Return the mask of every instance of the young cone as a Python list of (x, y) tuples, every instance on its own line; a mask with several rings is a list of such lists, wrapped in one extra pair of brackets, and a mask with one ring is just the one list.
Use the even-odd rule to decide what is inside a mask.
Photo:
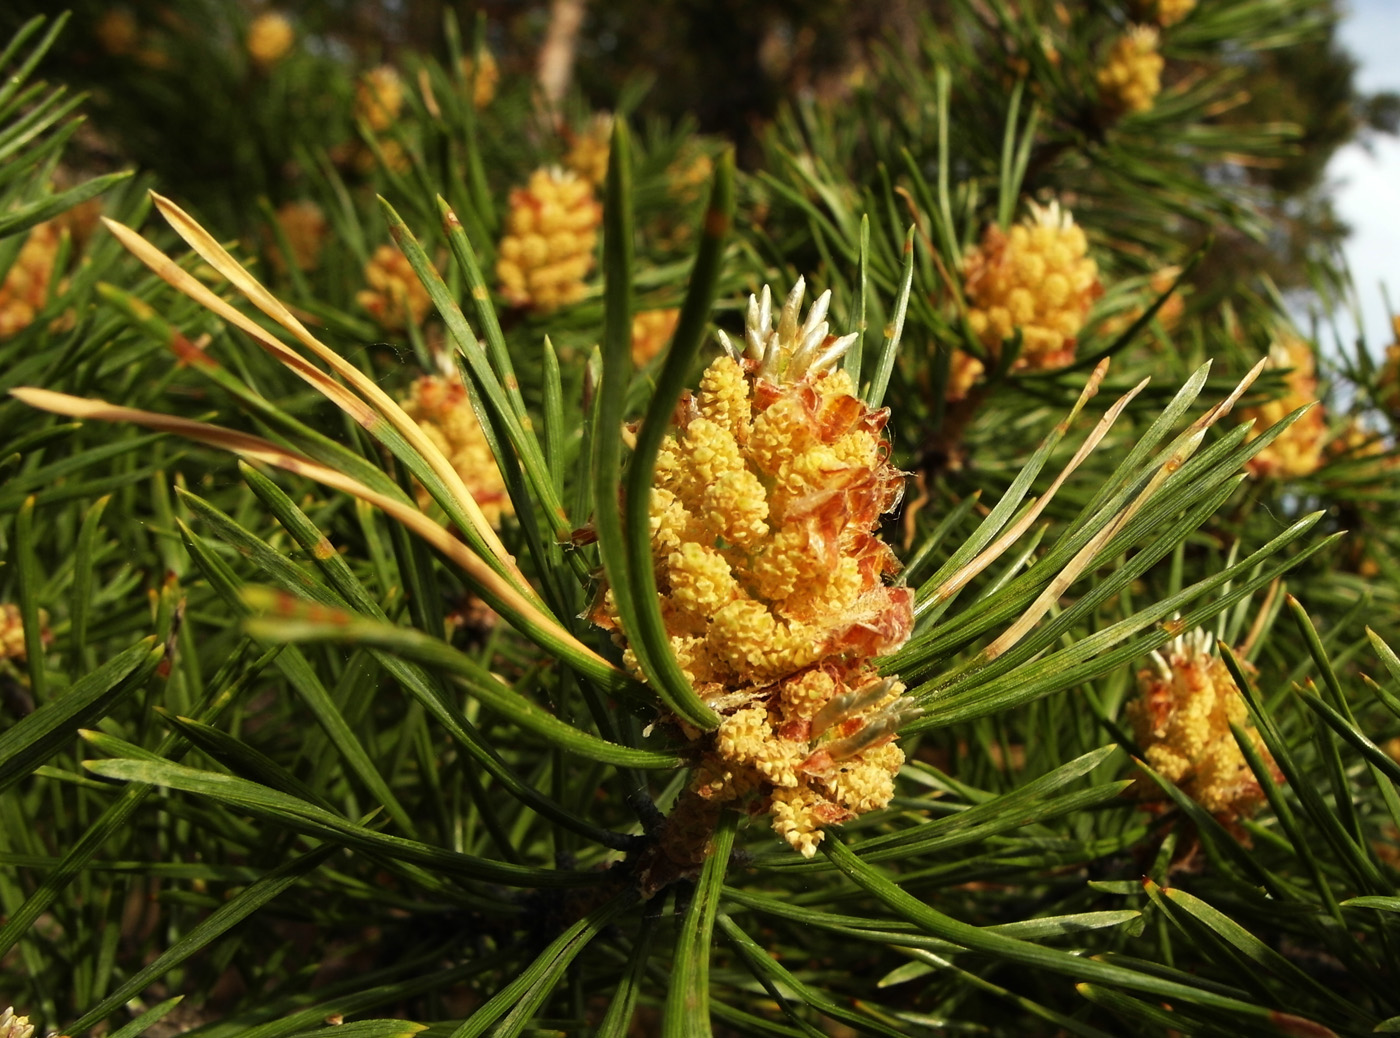
[(269, 11), (258, 16), (251, 22), (246, 38), (246, 49), (255, 66), (266, 71), (279, 62), (291, 49), (295, 41), (295, 30), (286, 17), (279, 12)]
[[(22, 664), (27, 658), (24, 627), (19, 607), (11, 603), (0, 603), (0, 662), (10, 658)], [(46, 642), (50, 636), (47, 627), (47, 615), (42, 609), (39, 614), (42, 636)]]
[(579, 300), (584, 295), (584, 280), (594, 265), (594, 251), (603, 214), (589, 183), (571, 172), (554, 167), (535, 170), (525, 187), (511, 190), (506, 234), (500, 243), (497, 270), (501, 293), (511, 304), (548, 311)]
[[(1021, 350), (1012, 370), (1046, 370), (1061, 367), (1073, 361), (1078, 337), (1092, 304), (1103, 292), (1095, 261), (1088, 257), (1088, 240), (1069, 212), (1052, 200), (1046, 207), (1030, 202), (1028, 216), (1005, 233), (997, 225), (988, 226), (979, 245), (968, 253), (963, 264), (964, 288), (969, 305), (968, 322), (992, 357), (999, 356), (1004, 341), (1021, 332)], [(955, 358), (952, 396), (962, 396), (982, 373), (981, 361), (961, 353)]]
[(1116, 39), (1105, 62), (1096, 73), (1101, 103), (1110, 114), (1117, 116), (1150, 111), (1161, 88), (1161, 75), (1165, 62), (1158, 50), (1160, 39), (1158, 29), (1147, 26), (1134, 26)]
[(0, 284), (0, 340), (14, 335), (26, 328), (47, 303), (60, 245), (60, 231), (57, 221), (47, 221), (32, 228), (13, 263)]
[(399, 74), (392, 65), (380, 65), (363, 73), (356, 84), (355, 99), (356, 116), (362, 119), (377, 133), (387, 130), (398, 117), (404, 103), (404, 90)]
[[(907, 712), (899, 681), (878, 675), (873, 660), (902, 646), (912, 629), (913, 594), (908, 588), (887, 586), (881, 578), (899, 569), (892, 551), (875, 535), (879, 518), (899, 501), (905, 476), (888, 463), (883, 431), (889, 412), (865, 407), (847, 375), (833, 366), (855, 337), (834, 338), (824, 320), (831, 293), (822, 294), (799, 326), (803, 284), (800, 279), (782, 307), (774, 330), (770, 292), (751, 298), (743, 352), (720, 333), (725, 352), (706, 369), (698, 394), (683, 400), (658, 457), (652, 503), (652, 550), (670, 644), (689, 680), (723, 719), (717, 731), (696, 738), (700, 757), (665, 851), (680, 865), (698, 860), (696, 845), (723, 802), (748, 800), (794, 848), (810, 858), (823, 837), (822, 828), (887, 805), (903, 755), (892, 741)], [(609, 593), (597, 619), (607, 627), (617, 623)]]
[(1248, 462), (1249, 472), (1259, 478), (1271, 477), (1290, 479), (1310, 475), (1322, 465), (1326, 436), (1325, 415), (1318, 404), (1318, 387), (1314, 358), (1310, 344), (1295, 335), (1286, 334), (1270, 346), (1267, 368), (1290, 369), (1286, 377), (1287, 390), (1280, 398), (1241, 411), (1241, 421), (1252, 420), (1256, 422), (1249, 438), (1254, 438), (1298, 408), (1310, 403), (1315, 405)]
[[(1229, 725), (1243, 725), (1252, 745), (1273, 772), (1276, 781), (1283, 781), (1269, 752), (1248, 719), (1244, 699), (1206, 631), (1198, 629), (1171, 641), (1162, 652), (1152, 653), (1152, 666), (1138, 673), (1138, 697), (1127, 705), (1127, 714), (1146, 762), (1227, 826), (1237, 827), (1238, 820), (1252, 816), (1265, 801), (1264, 793), (1242, 754)], [(1163, 799), (1161, 792), (1140, 782), (1147, 791), (1147, 804), (1156, 805)]]
[(402, 252), (393, 245), (379, 245), (365, 268), (365, 279), (369, 287), (356, 294), (357, 302), (372, 315), (377, 323), (386, 331), (397, 332), (421, 325), (431, 307), (430, 297)]
[[(404, 410), (448, 459), (493, 527), (499, 527), (502, 514), (514, 514), (503, 479), (462, 381), (454, 375), (425, 375), (415, 380), (406, 399), (401, 402)], [(418, 487), (417, 497), (420, 507), (427, 508), (430, 499), (424, 488)]]

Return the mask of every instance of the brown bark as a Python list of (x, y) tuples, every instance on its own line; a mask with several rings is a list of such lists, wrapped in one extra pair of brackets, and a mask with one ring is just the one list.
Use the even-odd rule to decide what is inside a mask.
[(587, 0), (551, 0), (548, 29), (539, 53), (538, 81), (545, 101), (551, 109), (557, 108), (567, 91), (571, 81), (579, 34), (586, 10)]

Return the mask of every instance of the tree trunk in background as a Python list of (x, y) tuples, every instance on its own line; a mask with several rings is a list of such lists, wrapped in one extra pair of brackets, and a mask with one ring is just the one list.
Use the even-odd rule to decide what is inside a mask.
[(554, 0), (551, 4), (549, 24), (545, 39), (540, 49), (538, 79), (544, 99), (551, 109), (556, 108), (567, 92), (572, 76), (579, 34), (586, 10), (586, 0)]

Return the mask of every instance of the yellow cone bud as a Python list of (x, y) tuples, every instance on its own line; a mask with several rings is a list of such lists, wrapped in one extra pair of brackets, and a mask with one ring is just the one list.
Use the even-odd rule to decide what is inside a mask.
[[(1318, 401), (1314, 358), (1310, 344), (1289, 333), (1270, 347), (1268, 367), (1272, 369), (1291, 369), (1286, 377), (1287, 389), (1281, 397), (1258, 406), (1240, 409), (1240, 421), (1253, 420), (1255, 424), (1248, 439), (1254, 438), (1301, 406)], [(1291, 479), (1309, 475), (1317, 470), (1322, 463), (1326, 437), (1325, 415), (1321, 406), (1314, 406), (1248, 462), (1249, 471), (1255, 476)]]
[(678, 307), (640, 312), (635, 315), (632, 322), (631, 355), (635, 366), (640, 367), (659, 354), (673, 336), (679, 320), (680, 312)]
[(1006, 233), (995, 225), (988, 227), (979, 246), (969, 252), (963, 263), (964, 289), (969, 306), (968, 321), (992, 356), (999, 355), (1003, 342), (1019, 330), (1022, 338), (1021, 351), (1012, 370), (1048, 370), (1068, 364), (1074, 356), (1078, 334), (1093, 303), (1102, 293), (1095, 262), (1087, 256), (1088, 244), (1083, 231), (1056, 201), (1042, 207), (1030, 202), (1030, 214)]
[[(1276, 782), (1283, 779), (1256, 730), (1248, 723), (1244, 699), (1207, 633), (1199, 630), (1175, 639), (1161, 652), (1153, 652), (1153, 665), (1138, 673), (1138, 696), (1125, 708), (1146, 763), (1221, 821), (1228, 824), (1253, 815), (1266, 799), (1231, 732), (1231, 722), (1243, 727), (1255, 749), (1273, 773)], [(1145, 778), (1139, 783), (1147, 802), (1161, 803), (1165, 796)]]
[(611, 113), (595, 113), (585, 130), (573, 135), (570, 149), (563, 162), (566, 167), (596, 187), (601, 187), (606, 180), (609, 157), (613, 118)]
[(1138, 113), (1150, 110), (1161, 89), (1160, 79), (1165, 61), (1158, 52), (1159, 34), (1154, 27), (1134, 26), (1115, 41), (1104, 64), (1097, 70), (1096, 79), (1102, 104), (1106, 110), (1115, 115)]
[(667, 168), (667, 188), (672, 197), (683, 203), (692, 203), (700, 198), (713, 173), (713, 161), (709, 155), (703, 152), (696, 154), (688, 154), (685, 148), (681, 153)]
[[(310, 271), (317, 267), (328, 230), (328, 225), (325, 215), (316, 203), (306, 200), (285, 202), (275, 213), (277, 222), (290, 247), (293, 261), (299, 270)], [(285, 266), (286, 260), (280, 249), (273, 249), (270, 254), (272, 263), (280, 272)]]
[(535, 170), (525, 187), (511, 190), (506, 232), (499, 246), (496, 270), (502, 295), (512, 304), (548, 311), (579, 300), (585, 294), (584, 279), (592, 271), (598, 229), (603, 213), (590, 184), (572, 173), (555, 167)]
[(48, 301), (61, 239), (57, 221), (48, 221), (32, 228), (15, 260), (0, 286), (0, 340), (14, 335), (30, 325)]
[(357, 293), (357, 300), (385, 331), (403, 331), (410, 325), (417, 326), (421, 325), (431, 305), (430, 297), (404, 255), (392, 245), (380, 245), (365, 268), (365, 278), (369, 287)]
[(460, 59), (460, 68), (462, 80), (472, 91), (472, 99), (474, 107), (479, 110), (485, 108), (494, 99), (500, 75), (498, 63), (490, 51), (483, 48), (480, 69), (476, 73), (473, 87), (474, 62), (471, 56), (465, 56)]
[(381, 132), (389, 128), (397, 118), (402, 108), (404, 97), (402, 82), (396, 70), (390, 65), (381, 65), (362, 74), (356, 84), (355, 99), (355, 114), (367, 123), (372, 130)]
[(954, 352), (951, 362), (945, 396), (949, 401), (958, 401), (966, 399), (971, 392), (973, 387), (981, 378), (985, 371), (985, 366), (982, 361), (966, 351), (959, 349)]
[(1154, 20), (1163, 29), (1178, 23), (1187, 17), (1196, 6), (1197, 0), (1138, 0), (1136, 7), (1142, 18)]
[[(876, 534), (881, 515), (895, 507), (905, 476), (889, 464), (883, 430), (889, 412), (869, 410), (835, 362), (854, 338), (829, 336), (825, 314), (830, 294), (824, 294), (798, 326), (803, 285), (799, 280), (773, 329), (770, 293), (751, 300), (744, 352), (723, 337), (726, 353), (708, 366), (697, 393), (677, 408), (678, 421), (659, 452), (651, 510), (653, 558), (671, 646), (695, 688), (724, 718), (717, 731), (699, 739), (700, 758), (687, 796), (716, 803), (745, 798), (769, 812), (774, 830), (809, 858), (822, 838), (822, 828), (888, 805), (903, 755), (892, 741), (908, 710), (898, 681), (880, 678), (872, 660), (901, 646), (912, 631), (912, 593), (883, 580), (899, 568), (894, 555)], [(595, 620), (612, 627), (618, 620), (606, 600)]]
[[(12, 659), (22, 663), (27, 659), (24, 628), (19, 608), (11, 603), (0, 603), (0, 661)], [(48, 629), (48, 614), (40, 609), (39, 614), (41, 637), (46, 643), (51, 635)]]
[(271, 68), (289, 52), (295, 41), (295, 32), (289, 20), (279, 12), (271, 11), (259, 15), (251, 22), (246, 39), (246, 47), (252, 62), (263, 70)]
[[(413, 382), (409, 396), (401, 402), (404, 410), (444, 454), (456, 470), (488, 521), (494, 526), (499, 526), (502, 514), (513, 514), (513, 508), (506, 491), (504, 481), (464, 387), (458, 377), (424, 376)], [(427, 508), (429, 498), (420, 486), (418, 493), (420, 506)]]

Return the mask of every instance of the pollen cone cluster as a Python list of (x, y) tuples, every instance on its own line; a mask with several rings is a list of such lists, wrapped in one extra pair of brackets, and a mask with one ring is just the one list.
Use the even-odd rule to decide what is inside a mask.
[[(480, 68), (477, 72), (472, 57), (466, 55), (460, 59), (460, 69), (463, 82), (472, 89), (472, 99), (474, 107), (479, 110), (488, 106), (494, 98), (500, 76), (499, 65), (490, 50), (482, 50)], [(474, 70), (475, 74), (474, 86), (472, 86)]]
[(801, 280), (784, 303), (775, 331), (769, 290), (750, 300), (744, 349), (721, 337), (726, 352), (705, 371), (699, 392), (678, 407), (674, 431), (659, 452), (651, 509), (653, 555), (671, 647), (697, 691), (724, 718), (717, 731), (699, 737), (700, 758), (677, 817), (691, 818), (740, 799), (770, 816), (772, 827), (806, 857), (814, 854), (824, 827), (888, 805), (903, 755), (893, 740), (908, 712), (899, 682), (879, 677), (872, 660), (903, 645), (912, 627), (912, 591), (883, 583), (899, 567), (893, 553), (875, 534), (879, 519), (901, 497), (904, 475), (889, 464), (882, 432), (889, 412), (870, 410), (857, 396), (848, 375), (832, 367), (855, 337), (833, 339), (824, 319), (831, 294), (821, 296), (800, 326)]
[(673, 335), (678, 324), (680, 313), (678, 307), (639, 312), (633, 317), (631, 335), (631, 354), (634, 365), (640, 368), (661, 352)]
[[(0, 661), (11, 659), (21, 662), (26, 661), (27, 655), (22, 618), (18, 607), (11, 603), (0, 603)], [(39, 617), (42, 636), (46, 642), (50, 636), (46, 626), (48, 617), (44, 611), (40, 610)]]
[(362, 119), (377, 133), (387, 130), (397, 118), (402, 108), (404, 97), (402, 82), (395, 68), (389, 65), (381, 65), (364, 73), (356, 83), (355, 100), (355, 110), (357, 117)]
[(609, 113), (604, 112), (595, 114), (582, 132), (573, 135), (570, 149), (563, 161), (566, 167), (596, 187), (600, 187), (606, 180), (613, 124), (613, 116)]
[(405, 256), (393, 245), (380, 245), (375, 251), (364, 272), (368, 288), (360, 291), (356, 297), (359, 304), (371, 314), (380, 327), (387, 331), (401, 331), (421, 325), (431, 305), (430, 297)]
[[(668, 166), (665, 174), (666, 194), (674, 204), (658, 210), (644, 233), (656, 247), (665, 251), (684, 250), (693, 239), (695, 228), (693, 207), (699, 203), (712, 179), (713, 159), (697, 145), (692, 142), (680, 147), (675, 159)], [(754, 220), (761, 223), (764, 207), (760, 205), (754, 211)]]
[(273, 10), (259, 15), (251, 22), (246, 39), (246, 47), (249, 55), (255, 65), (264, 70), (270, 69), (289, 52), (295, 40), (295, 32), (291, 23), (284, 15)]
[[(1331, 458), (1364, 464), (1368, 471), (1382, 472), (1393, 467), (1394, 461), (1388, 454), (1384, 436), (1370, 430), (1355, 416), (1350, 416), (1326, 443), (1326, 454)], [(1367, 463), (1371, 458), (1378, 459), (1373, 463)]]
[[(321, 251), (328, 233), (328, 222), (321, 208), (314, 202), (308, 200), (288, 201), (278, 208), (275, 215), (278, 226), (287, 241), (294, 264), (300, 271), (312, 271), (319, 265)], [(275, 248), (269, 253), (272, 265), (280, 271), (286, 267), (286, 259), (280, 249)]]
[(358, 146), (349, 151), (349, 159), (354, 169), (362, 175), (369, 176), (377, 169), (381, 168), (397, 174), (404, 174), (412, 167), (412, 157), (399, 140), (392, 138), (379, 138), (376, 142), (378, 146), (378, 154), (372, 146)]
[(0, 340), (14, 335), (26, 328), (47, 303), (59, 250), (61, 236), (57, 222), (49, 221), (32, 228), (0, 287)]
[[(1073, 360), (1078, 336), (1093, 302), (1103, 293), (1095, 261), (1088, 257), (1088, 240), (1069, 212), (1054, 201), (1043, 207), (1031, 201), (1027, 217), (1004, 233), (996, 224), (988, 227), (979, 246), (969, 252), (963, 263), (964, 291), (969, 305), (968, 322), (992, 357), (998, 356), (1005, 340), (1020, 330), (1022, 347), (1012, 370), (1045, 370), (1060, 367)], [(971, 357), (955, 362), (961, 384), (970, 385), (981, 373), (982, 363)]]
[[(514, 514), (503, 479), (469, 399), (466, 389), (457, 377), (430, 375), (421, 377), (413, 383), (409, 395), (402, 403), (404, 410), (443, 453), (460, 476), (485, 517), (494, 526), (499, 526), (502, 514)], [(420, 486), (418, 493), (420, 506), (427, 507), (428, 494)]]
[(550, 310), (579, 300), (584, 294), (584, 279), (592, 269), (598, 228), (603, 215), (589, 182), (557, 167), (535, 170), (525, 187), (511, 190), (506, 234), (499, 245), (497, 271), (502, 295), (514, 305)]
[[(1255, 750), (1273, 773), (1276, 782), (1283, 779), (1255, 729), (1246, 724), (1247, 712), (1243, 697), (1208, 634), (1200, 629), (1171, 641), (1163, 653), (1153, 652), (1152, 666), (1138, 673), (1138, 697), (1127, 705), (1127, 714), (1146, 763), (1226, 825), (1251, 816), (1266, 799), (1231, 732), (1230, 723), (1242, 726)], [(1145, 780), (1139, 782), (1149, 800), (1162, 800), (1165, 796)]]
[(1135, 25), (1115, 41), (1104, 64), (1097, 70), (1096, 77), (1101, 103), (1106, 110), (1115, 115), (1141, 113), (1151, 109), (1161, 89), (1161, 75), (1165, 62), (1158, 51), (1159, 35), (1157, 28)]
[[(1249, 438), (1253, 439), (1300, 407), (1318, 401), (1318, 386), (1312, 349), (1305, 340), (1290, 334), (1275, 342), (1270, 349), (1268, 363), (1269, 369), (1291, 369), (1286, 377), (1287, 391), (1280, 397), (1258, 406), (1242, 409), (1240, 421), (1253, 419), (1255, 424)], [(1289, 479), (1310, 475), (1317, 470), (1323, 462), (1326, 434), (1325, 418), (1321, 406), (1313, 406), (1247, 463), (1249, 470), (1255, 477)]]

